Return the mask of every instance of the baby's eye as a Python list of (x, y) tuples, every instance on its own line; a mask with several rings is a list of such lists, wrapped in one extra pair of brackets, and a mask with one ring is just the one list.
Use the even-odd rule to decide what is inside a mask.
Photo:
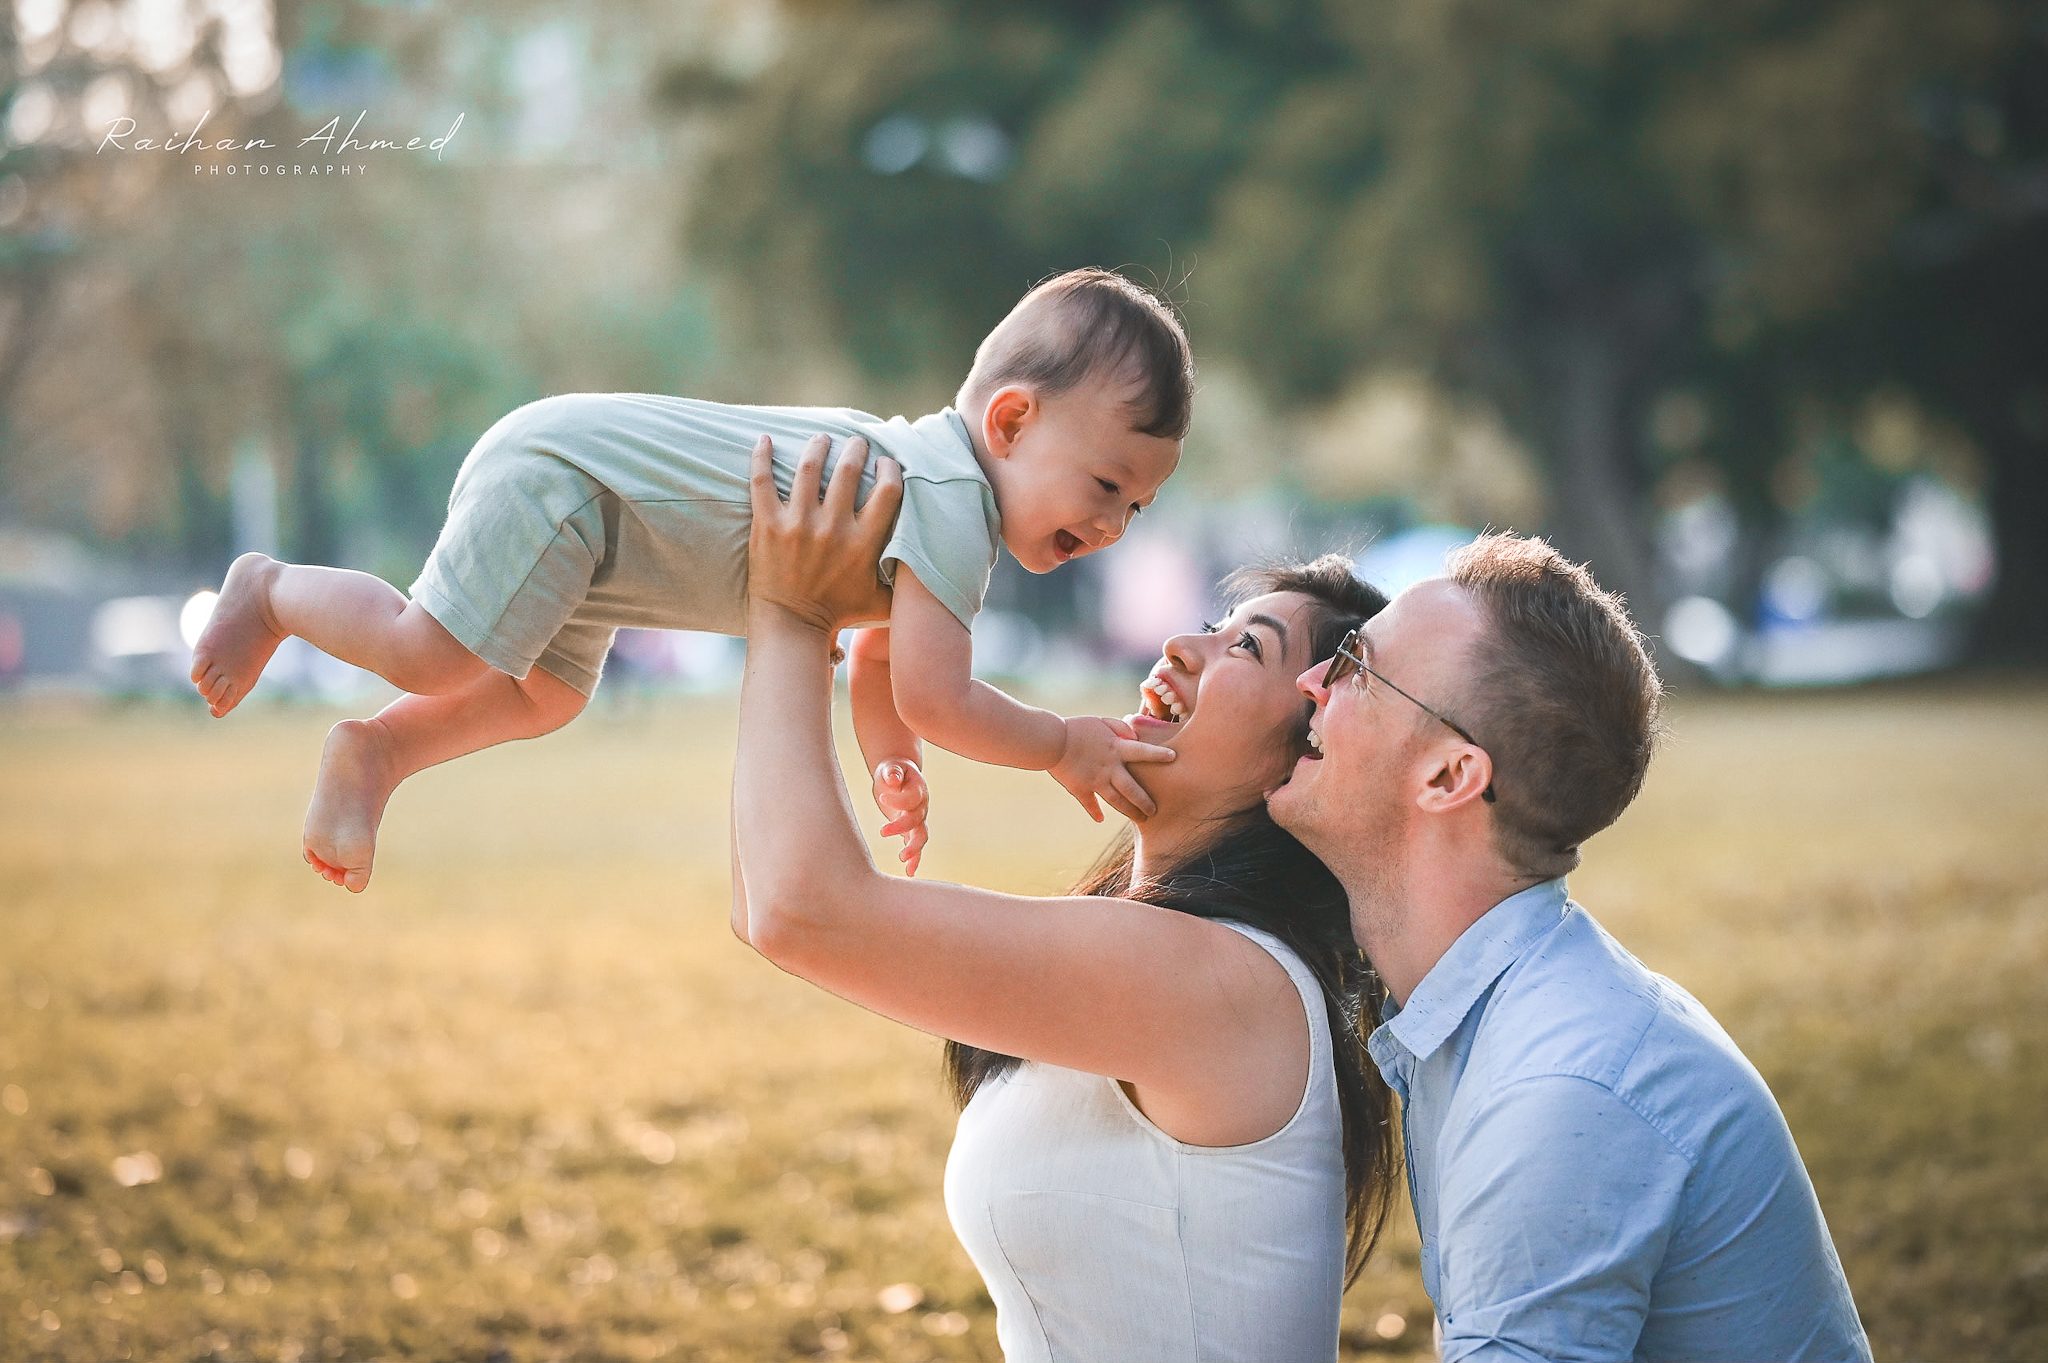
[(1263, 651), (1259, 639), (1249, 631), (1240, 632), (1236, 645), (1246, 649), (1257, 659), (1263, 662)]
[(1109, 480), (1098, 477), (1095, 480), (1104, 491), (1113, 496), (1120, 494), (1120, 486)]

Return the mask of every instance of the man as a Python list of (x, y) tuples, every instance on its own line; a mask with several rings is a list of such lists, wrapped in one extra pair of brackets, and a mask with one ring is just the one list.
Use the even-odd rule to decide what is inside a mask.
[(1372, 1055), (1403, 1102), (1404, 1137), (1425, 1285), (1436, 1307), (1445, 1359), (1869, 1359), (1869, 1348), (1814, 1193), (1784, 1120), (1762, 1079), (1697, 1001), (1635, 960), (1565, 893), (1583, 841), (1614, 821), (1639, 791), (1657, 731), (1660, 686), (1641, 639), (1618, 600), (1540, 540), (1490, 534), (1452, 557), (1448, 576), (1411, 587), (1299, 684), (1315, 703), (1311, 755), (1268, 797), (1273, 816), (1332, 867), (1349, 891), (1354, 934), (1386, 982), (1394, 1007), (1370, 1040)]

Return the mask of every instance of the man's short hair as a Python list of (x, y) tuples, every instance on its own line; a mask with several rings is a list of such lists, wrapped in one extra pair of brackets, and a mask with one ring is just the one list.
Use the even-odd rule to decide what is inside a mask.
[(1555, 877), (1578, 866), (1581, 843), (1616, 820), (1640, 790), (1659, 731), (1662, 688), (1644, 641), (1618, 596), (1601, 589), (1585, 566), (1571, 563), (1542, 539), (1488, 533), (1449, 558), (1449, 578), (1480, 601), (1489, 627), (1473, 649), (1464, 720), (1494, 761), (1496, 843), (1504, 859), (1524, 873)]
[(1028, 385), (1042, 396), (1057, 396), (1099, 376), (1129, 384), (1128, 409), (1133, 431), (1176, 440), (1184, 439), (1191, 423), (1195, 371), (1188, 339), (1170, 304), (1122, 275), (1098, 268), (1082, 268), (1050, 278), (1032, 288), (982, 342), (956, 404), (973, 421), (990, 395), (1008, 384)]

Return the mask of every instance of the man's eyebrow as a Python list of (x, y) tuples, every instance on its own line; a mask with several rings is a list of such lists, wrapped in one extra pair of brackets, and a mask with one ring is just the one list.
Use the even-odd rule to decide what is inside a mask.
[(1249, 616), (1246, 621), (1247, 625), (1264, 625), (1274, 630), (1279, 639), (1283, 655), (1288, 650), (1289, 634), (1286, 624), (1276, 617), (1260, 613)]

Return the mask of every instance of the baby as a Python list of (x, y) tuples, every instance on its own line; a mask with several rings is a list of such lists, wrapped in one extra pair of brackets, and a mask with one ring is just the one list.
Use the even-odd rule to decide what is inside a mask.
[(329, 881), (358, 892), (369, 882), (378, 825), (391, 792), (411, 773), (500, 742), (544, 735), (576, 716), (592, 695), (617, 626), (744, 633), (751, 459), (755, 444), (773, 440), (777, 482), (788, 491), (794, 451), (815, 437), (864, 442), (902, 467), (902, 507), (878, 568), (892, 590), (887, 628), (861, 629), (851, 647), (850, 689), (855, 731), (881, 807), (912, 874), (927, 838), (920, 738), (981, 762), (1048, 771), (1098, 820), (1098, 796), (1138, 818), (1152, 808), (1124, 764), (1172, 757), (1115, 719), (1059, 717), (971, 678), (970, 631), (1001, 542), (1026, 569), (1039, 574), (1115, 542), (1174, 469), (1190, 418), (1194, 376), (1186, 335), (1167, 306), (1118, 274), (1087, 268), (1034, 287), (981, 344), (955, 406), (912, 422), (845, 409), (736, 406), (656, 395), (582, 394), (543, 399), (504, 416), (474, 446), (454, 483), (447, 522), (409, 597), (372, 575), (245, 554), (234, 562), (195, 651), (191, 678), (217, 718), (240, 703), (281, 641), (292, 634), (409, 692), (368, 721), (342, 721), (329, 734), (303, 832), (304, 859)]

